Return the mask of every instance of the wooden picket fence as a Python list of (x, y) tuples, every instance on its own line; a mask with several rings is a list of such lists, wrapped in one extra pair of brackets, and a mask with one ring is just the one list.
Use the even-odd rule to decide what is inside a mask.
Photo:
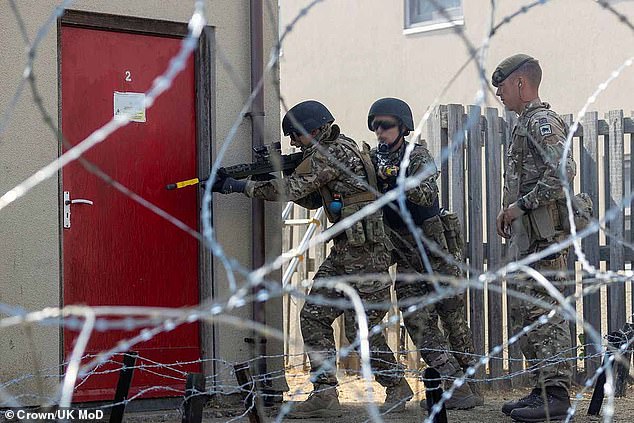
[[(501, 204), (502, 178), (507, 147), (516, 119), (515, 113), (505, 112), (501, 117), (498, 109), (450, 104), (437, 107), (426, 124), (425, 141), (441, 171), (439, 181), (442, 206), (458, 214), (462, 222), (466, 241), (466, 255), (470, 268), (479, 271), (499, 268), (505, 261), (505, 244), (495, 231), (495, 220)], [(630, 166), (631, 153), (634, 149), (634, 120), (621, 110), (611, 110), (601, 118), (597, 112), (587, 112), (573, 138), (573, 155), (578, 165), (574, 191), (589, 193), (595, 206), (595, 217), (602, 218), (607, 210), (618, 206), (634, 185), (634, 174)], [(483, 354), (508, 341), (511, 326), (507, 311), (515, 299), (507, 294), (503, 280), (497, 290), (471, 288), (468, 293), (468, 315), (477, 354)], [(629, 282), (609, 285), (576, 301), (577, 314), (603, 335), (623, 327), (626, 321), (630, 321), (634, 304), (634, 292)], [(597, 268), (619, 271), (631, 269), (633, 251), (616, 240), (632, 243), (632, 217), (629, 202), (606, 226), (608, 237), (603, 231), (583, 239), (582, 246), (588, 261)], [(492, 386), (508, 386), (510, 380), (519, 385), (525, 383), (526, 375), (510, 379), (505, 375), (521, 373), (524, 365), (518, 345), (514, 344), (492, 360), (479, 375), (496, 381)], [(599, 366), (602, 358), (583, 359), (583, 355), (594, 355), (598, 350), (595, 345), (587, 345), (589, 338), (573, 321), (571, 325), (572, 345), (579, 347), (577, 353), (580, 358), (575, 368), (578, 381)], [(299, 312), (301, 305), (287, 302), (285, 331), (289, 339), (299, 336)], [(303, 272), (293, 279), (293, 284), (311, 276), (326, 252), (321, 250), (306, 256)], [(395, 326), (387, 331), (388, 341), (396, 349), (415, 349), (400, 327)], [(564, 294), (571, 295), (586, 286), (572, 252), (568, 268), (577, 275), (577, 284), (566, 286)], [(296, 365), (302, 352), (289, 347), (287, 365)], [(408, 354), (407, 364), (416, 370), (420, 363), (415, 352)], [(295, 244), (285, 228), (285, 250)], [(447, 158), (441, 162), (441, 151), (451, 150)], [(568, 124), (573, 124), (573, 115), (563, 115)], [(350, 362), (339, 362), (343, 366), (351, 366)], [(394, 306), (389, 315), (398, 313)], [(345, 344), (345, 337), (339, 336), (341, 343)], [(306, 211), (295, 210), (307, 216)]]

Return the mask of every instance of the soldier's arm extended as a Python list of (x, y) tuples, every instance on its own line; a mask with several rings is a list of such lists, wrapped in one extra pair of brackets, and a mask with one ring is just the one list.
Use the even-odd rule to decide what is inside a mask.
[(433, 159), (428, 151), (423, 147), (416, 147), (411, 157), (411, 161), (406, 173), (408, 177), (424, 172), (431, 173), (428, 177), (424, 178), (416, 187), (407, 191), (407, 199), (416, 204), (426, 207), (432, 206), (436, 201), (438, 197), (438, 189), (436, 181), (438, 174), (436, 166)]
[(538, 168), (544, 169), (543, 174), (536, 170), (537, 180), (534, 188), (522, 197), (524, 208), (533, 209), (558, 199), (564, 198), (563, 185), (559, 168), (561, 161), (565, 159), (568, 183), (571, 184), (576, 173), (576, 165), (570, 152), (567, 158), (563, 158), (566, 135), (566, 126), (557, 118), (551, 114), (545, 115), (539, 112), (531, 122), (528, 143), (532, 139), (534, 143), (529, 150), (533, 154), (537, 155), (535, 162)]
[(320, 152), (315, 152), (298, 166), (294, 173), (285, 178), (268, 181), (248, 181), (244, 191), (246, 195), (253, 198), (259, 198), (272, 201), (293, 201), (298, 203), (303, 202), (308, 205), (316, 206), (315, 198), (310, 195), (318, 192), (320, 188), (338, 177), (341, 171), (331, 164), (326, 156)]
[(294, 200), (295, 203), (304, 208), (313, 210), (317, 209), (323, 205), (322, 198), (319, 192), (313, 192), (305, 197)]

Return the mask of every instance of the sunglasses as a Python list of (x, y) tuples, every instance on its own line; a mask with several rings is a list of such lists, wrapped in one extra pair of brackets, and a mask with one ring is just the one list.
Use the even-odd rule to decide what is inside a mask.
[(376, 120), (372, 122), (372, 128), (374, 132), (380, 128), (385, 131), (393, 128), (397, 126), (399, 122), (392, 121), (388, 121)]

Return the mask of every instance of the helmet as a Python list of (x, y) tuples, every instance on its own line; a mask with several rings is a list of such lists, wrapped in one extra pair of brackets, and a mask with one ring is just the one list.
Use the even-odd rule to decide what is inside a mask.
[(290, 109), (283, 118), (282, 127), (284, 135), (287, 136), (293, 133), (300, 133), (309, 132), (330, 123), (334, 122), (334, 118), (328, 109), (320, 102), (313, 100), (309, 100), (297, 104)]
[(492, 75), (491, 81), (493, 86), (497, 87), (509, 76), (527, 62), (536, 61), (533, 57), (525, 54), (517, 54), (507, 58), (500, 63), (495, 70)]
[(385, 115), (392, 116), (400, 120), (408, 131), (414, 131), (414, 126), (413, 119), (411, 110), (408, 104), (402, 100), (395, 98), (382, 98), (373, 103), (368, 113), (368, 127), (371, 132), (372, 130), (372, 122), (375, 116), (380, 115)]

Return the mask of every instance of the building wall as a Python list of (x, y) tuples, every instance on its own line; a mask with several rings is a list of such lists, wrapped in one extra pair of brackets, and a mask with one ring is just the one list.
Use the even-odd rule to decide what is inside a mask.
[[(441, 95), (444, 88), (468, 57), (467, 49), (461, 38), (451, 29), (447, 29), (404, 35), (404, 0), (325, 0), (313, 8), (297, 25), (284, 44), (281, 65), (281, 90), (289, 106), (308, 97), (323, 101), (331, 110), (341, 125), (344, 133), (358, 140), (374, 140), (366, 125), (367, 110), (375, 99), (386, 96), (400, 97), (411, 105), (416, 120), (420, 119), (429, 105), (438, 97), (441, 104), (457, 103), (473, 104), (480, 85), (475, 65), (468, 66), (445, 94)], [(511, 23), (500, 28), (491, 40), (485, 62), (487, 81), (498, 62), (508, 56), (520, 52), (530, 54), (539, 59), (544, 71), (540, 97), (562, 113), (577, 113), (597, 86), (631, 55), (634, 32), (619, 22), (617, 18), (594, 2), (574, 0), (560, 0), (547, 2), (514, 19)], [(480, 45), (488, 33), (491, 3), (487, 0), (462, 0), (465, 24), (461, 28), (473, 44)], [(624, 109), (628, 112), (634, 109), (631, 93), (634, 69), (630, 68), (598, 98), (592, 110)], [(310, 0), (281, 1), (280, 17), (281, 29), (285, 27)], [(514, 1), (504, 0), (496, 2), (495, 22), (533, 2), (528, 0)], [(634, 16), (634, 0), (616, 0), (609, 3), (626, 16)], [(490, 90), (486, 105), (503, 108)]]
[[(31, 311), (60, 306), (60, 273), (58, 209), (58, 178), (52, 178), (41, 184), (24, 197), (0, 212), (0, 303)], [(208, 24), (215, 28), (216, 100), (214, 155), (234, 123), (250, 91), (250, 60), (249, 1), (207, 0), (206, 5)], [(0, 192), (5, 192), (57, 157), (58, 143), (56, 136), (49, 131), (38, 113), (29, 90), (25, 87), (6, 130), (0, 138)], [(44, 375), (57, 373), (60, 356), (60, 330), (56, 324), (48, 326), (34, 325), (3, 329), (0, 347), (0, 380), (5, 382), (40, 369)], [(250, 200), (237, 196), (217, 197), (214, 202), (216, 236), (229, 254), (245, 266), (250, 268)], [(0, 69), (0, 110), (5, 111), (20, 82), (26, 61), (24, 42), (8, 2), (0, 4), (0, 55), (2, 62)], [(187, 22), (193, 10), (193, 2), (146, 0), (142, 2), (79, 0), (72, 4), (72, 9), (182, 22)], [(37, 51), (34, 70), (45, 107), (57, 122), (58, 97), (57, 70), (57, 23), (53, 24)], [(219, 325), (215, 329), (215, 343), (203, 347), (218, 357), (231, 362), (251, 358), (250, 346), (243, 341), (250, 331)], [(17, 2), (31, 41), (59, 1), (51, 0), (25, 0)], [(225, 159), (227, 165), (251, 160), (251, 125), (249, 119), (241, 119), (237, 135)], [(268, 139), (279, 134), (279, 108), (273, 82), (279, 76), (274, 70), (265, 85), (265, 132)], [(266, 0), (264, 8), (264, 60), (268, 61), (268, 52), (277, 40), (277, 4), (272, 0)], [(229, 298), (225, 272), (216, 260), (214, 268), (214, 294), (218, 299)], [(266, 207), (267, 224), (279, 224), (280, 207), (274, 205)], [(280, 243), (275, 232), (266, 234), (270, 255), (277, 255)], [(269, 322), (281, 326), (281, 308), (271, 304)], [(35, 393), (38, 389), (35, 383), (20, 383), (16, 392)], [(247, 305), (235, 313), (246, 319), (251, 319), (251, 306)], [(50, 393), (56, 378), (47, 380), (46, 390)], [(273, 353), (283, 347), (273, 342), (268, 347)]]

